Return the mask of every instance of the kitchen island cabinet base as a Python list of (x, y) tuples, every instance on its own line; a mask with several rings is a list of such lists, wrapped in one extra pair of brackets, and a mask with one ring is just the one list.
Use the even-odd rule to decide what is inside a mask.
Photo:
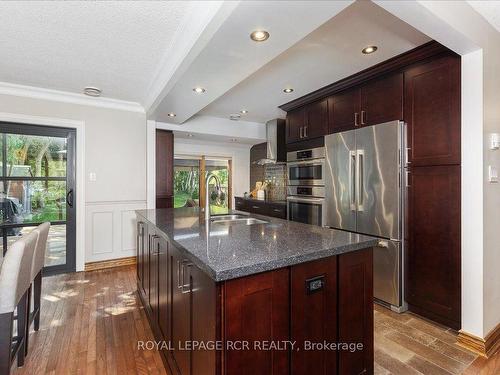
[[(166, 290), (167, 296), (156, 296), (168, 304), (167, 323), (151, 307), (151, 297), (147, 298), (143, 285), (138, 278), (138, 293), (145, 310), (165, 366), (171, 374), (190, 375), (301, 374), (311, 373), (311, 368), (315, 374), (373, 374), (373, 308), (372, 249), (368, 248), (301, 264), (216, 283), (194, 265), (185, 262), (185, 269), (179, 273), (171, 272), (166, 278), (170, 280), (166, 288), (157, 287), (153, 290)], [(165, 250), (172, 267), (167, 266), (167, 270), (151, 269), (145, 271), (149, 273), (175, 271), (184, 259), (174, 260), (176, 250), (170, 242)], [(219, 343), (221, 350), (209, 349), (189, 349), (189, 345), (200, 344)], [(324, 346), (325, 342), (345, 346), (336, 351)], [(166, 280), (164, 276), (155, 275), (148, 280)], [(322, 346), (323, 350), (310, 350), (314, 346)], [(161, 262), (148, 262), (157, 267)], [(182, 317), (175, 317), (176, 313), (186, 315)], [(273, 345), (278, 347), (273, 350), (268, 350)]]

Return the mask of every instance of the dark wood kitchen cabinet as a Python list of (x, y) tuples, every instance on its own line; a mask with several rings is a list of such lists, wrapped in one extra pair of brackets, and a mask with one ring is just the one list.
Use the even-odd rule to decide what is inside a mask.
[[(145, 264), (149, 269), (145, 271), (151, 275), (151, 295), (157, 294), (159, 302), (155, 314), (154, 303), (149, 303), (138, 276), (138, 291), (156, 341), (170, 343), (170, 348), (160, 350), (163, 361), (171, 374), (181, 375), (300, 374), (350, 374), (373, 373), (373, 360), (372, 249), (368, 248), (305, 263), (220, 282), (216, 282), (204, 271), (189, 261), (167, 236), (148, 221), (144, 226), (149, 228), (151, 240), (147, 246), (158, 260)], [(286, 342), (297, 340), (297, 348), (305, 349), (306, 341), (316, 344), (326, 341), (331, 343), (362, 344), (354, 353), (348, 350), (293, 350)], [(189, 348), (195, 343), (218, 343), (222, 343), (218, 350), (207, 348)], [(280, 344), (279, 350), (265, 349), (266, 343)], [(137, 222), (145, 222), (139, 214)]]
[(174, 137), (173, 133), (170, 131), (160, 129), (156, 129), (156, 179), (156, 208), (168, 208), (173, 206), (173, 187)]
[(370, 81), (360, 87), (352, 88), (334, 95), (328, 99), (329, 133), (334, 133), (353, 129), (359, 127), (373, 125), (395, 120), (403, 119), (403, 73), (397, 73)]
[(445, 56), (423, 64), (417, 65), (407, 70), (404, 75), (405, 85), (404, 90), (405, 94), (404, 119), (408, 127), (409, 160), (412, 166), (449, 165), (459, 164), (461, 160), (461, 149), (460, 145), (461, 133), (461, 112), (460, 105), (461, 97), (460, 93), (461, 81), (461, 61), (459, 56)]
[(361, 87), (361, 103), (360, 122), (361, 126), (367, 126), (379, 124), (395, 120), (399, 120), (403, 119), (403, 73), (397, 73), (378, 79), (369, 82)]
[(289, 268), (277, 270), (228, 281), (223, 285), (223, 290), (225, 302), (224, 309), (224, 331), (228, 341), (246, 341), (252, 343), (249, 351), (229, 350), (225, 357), (225, 373), (246, 375), (263, 374), (276, 375), (289, 373), (288, 351), (276, 351), (254, 350), (253, 342), (267, 340), (280, 341), (289, 340)]
[(147, 229), (145, 221), (138, 220), (136, 230), (136, 248), (137, 252), (136, 259), (136, 268), (139, 288), (145, 293), (145, 277), (144, 273), (146, 252), (147, 251), (145, 246), (146, 242), (146, 237)]
[[(333, 257), (295, 266), (291, 270), (291, 339), (303, 346), (304, 341), (319, 342), (324, 339), (330, 342), (337, 342), (337, 319), (337, 257)], [(293, 353), (291, 357), (291, 374), (298, 375), (306, 374), (329, 375), (332, 369), (337, 369), (337, 356), (328, 351), (312, 351), (300, 350)], [(307, 286), (314, 282), (319, 288), (315, 291), (310, 291)]]
[(287, 209), (286, 202), (281, 202), (261, 200), (244, 198), (240, 197), (235, 197), (235, 209), (237, 210), (264, 215), (278, 218), (285, 219), (287, 218)]
[(461, 262), (460, 239), (460, 176), (461, 166), (436, 166), (412, 168), (408, 180), (408, 219), (410, 224), (408, 234), (408, 245), (406, 260), (406, 297), (410, 310), (446, 325), (455, 329), (460, 329), (461, 315)]
[(360, 91), (358, 87), (353, 89), (350, 89), (335, 95), (328, 99), (329, 130), (329, 133), (334, 133), (353, 129), (360, 125)]
[(326, 135), (328, 132), (328, 106), (327, 99), (322, 99), (324, 100), (317, 101), (300, 108), (287, 113), (286, 125), (287, 131), (287, 143), (288, 143), (320, 137)]

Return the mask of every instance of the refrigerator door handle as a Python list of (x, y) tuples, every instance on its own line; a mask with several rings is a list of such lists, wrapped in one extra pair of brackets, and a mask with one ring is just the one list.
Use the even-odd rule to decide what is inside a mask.
[(357, 179), (356, 177), (357, 193), (357, 211), (364, 211), (364, 205), (363, 207), (364, 199), (364, 150), (356, 150), (357, 157), (356, 170)]
[(350, 210), (352, 211), (356, 211), (356, 163), (357, 159), (356, 152), (357, 151), (351, 150), (349, 152), (349, 194)]

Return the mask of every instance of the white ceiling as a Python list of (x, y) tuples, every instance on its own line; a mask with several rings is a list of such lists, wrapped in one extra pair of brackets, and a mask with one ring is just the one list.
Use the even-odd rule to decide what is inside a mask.
[[(162, 101), (147, 109), (150, 117), (160, 121), (169, 121), (175, 123), (182, 123), (219, 97), (328, 20), (353, 2), (350, 1), (242, 1), (235, 6), (213, 36), (180, 76), (176, 77), (176, 82), (168, 82), (169, 86), (162, 95)], [(257, 43), (252, 41), (249, 36), (252, 31), (258, 29), (269, 30), (270, 38), (264, 43)], [(206, 92), (200, 96), (191, 90), (198, 86), (206, 88)], [(168, 112), (176, 113), (176, 118), (168, 118)], [(225, 113), (222, 117), (228, 118), (230, 113)]]
[[(244, 108), (250, 112), (243, 118), (248, 121), (263, 122), (278, 117), (283, 117), (284, 113), (278, 106), (394, 56), (414, 48), (430, 40), (427, 36), (418, 31), (373, 3), (368, 1), (360, 1), (353, 4), (334, 17), (293, 46), (234, 87), (202, 110), (200, 114), (218, 117), (225, 117)], [(368, 45), (376, 45), (380, 48), (372, 55), (361, 55), (361, 49)], [(295, 91), (291, 94), (282, 93), (283, 87), (292, 86)]]
[[(193, 16), (193, 3), (188, 1), (148, 2), (123, 2), (119, 1), (99, 2), (94, 1), (62, 2), (16, 1), (12, 2), (2, 1), (0, 5), (0, 50), (2, 54), (0, 61), (0, 81), (12, 83), (78, 93), (86, 86), (96, 86), (102, 89), (104, 97), (136, 102), (142, 102), (161, 65), (172, 52), (178, 33)], [(195, 4), (197, 12), (206, 12), (213, 4), (203, 2)]]
[(496, 0), (490, 0), (486, 1), (480, 0), (474, 0), (472, 1), (468, 1), (469, 4), (489, 22), (496, 30), (500, 32), (500, 1)]

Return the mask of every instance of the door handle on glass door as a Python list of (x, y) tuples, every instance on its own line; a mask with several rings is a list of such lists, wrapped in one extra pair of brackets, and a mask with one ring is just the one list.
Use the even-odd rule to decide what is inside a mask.
[(364, 204), (364, 150), (356, 150), (357, 158), (356, 172), (357, 176), (357, 211), (364, 211), (363, 202)]
[(67, 193), (66, 198), (66, 202), (68, 205), (68, 206), (72, 208), (73, 206), (73, 189), (70, 189)]

